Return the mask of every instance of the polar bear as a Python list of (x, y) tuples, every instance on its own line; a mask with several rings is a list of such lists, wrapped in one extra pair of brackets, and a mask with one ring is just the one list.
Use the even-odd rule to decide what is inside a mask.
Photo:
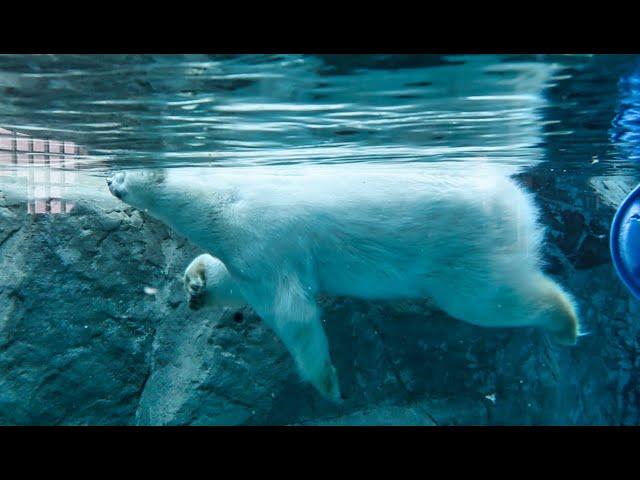
[(436, 164), (410, 164), (298, 165), (119, 171), (106, 180), (113, 195), (168, 224), (206, 251), (216, 253), (237, 288), (237, 292), (275, 332), (291, 354), (302, 378), (310, 382), (324, 397), (337, 402), (341, 401), (337, 372), (333, 366), (316, 299), (318, 295), (358, 297), (364, 299), (428, 299), (456, 319), (486, 327), (538, 326), (544, 328), (561, 344), (575, 344), (578, 333), (578, 316), (574, 300), (561, 286), (541, 271), (541, 247), (543, 232), (533, 200), (512, 179), (488, 167), (466, 171), (454, 165)]

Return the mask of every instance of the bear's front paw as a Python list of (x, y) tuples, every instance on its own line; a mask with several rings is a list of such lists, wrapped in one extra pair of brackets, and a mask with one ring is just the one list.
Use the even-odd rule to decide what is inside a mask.
[(187, 291), (190, 297), (197, 297), (203, 295), (205, 290), (205, 286), (204, 282), (199, 279), (195, 279), (193, 280), (189, 280), (187, 287)]
[(189, 307), (194, 310), (201, 308), (205, 304), (206, 286), (206, 282), (203, 274), (191, 274), (187, 273), (184, 278), (184, 284), (188, 297)]

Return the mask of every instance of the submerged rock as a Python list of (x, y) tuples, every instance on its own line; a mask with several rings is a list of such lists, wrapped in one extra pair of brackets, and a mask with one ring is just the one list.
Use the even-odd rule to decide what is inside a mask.
[(180, 278), (185, 267), (201, 251), (153, 219), (118, 202), (78, 202), (70, 215), (28, 216), (24, 205), (2, 196), (0, 206), (0, 424), (183, 425), (319, 424), (328, 425), (390, 424), (399, 425), (607, 423), (636, 423), (638, 390), (633, 377), (639, 331), (630, 320), (637, 306), (617, 280), (603, 255), (602, 233), (609, 211), (589, 218), (567, 210), (567, 204), (544, 203), (545, 217), (555, 218), (547, 248), (551, 271), (577, 297), (586, 328), (594, 332), (572, 349), (551, 345), (542, 332), (534, 329), (484, 329), (459, 322), (421, 302), (374, 303), (344, 298), (322, 299), (325, 325), (345, 401), (340, 406), (328, 402), (298, 378), (291, 359), (278, 339), (250, 309), (238, 311), (211, 308), (189, 309)]

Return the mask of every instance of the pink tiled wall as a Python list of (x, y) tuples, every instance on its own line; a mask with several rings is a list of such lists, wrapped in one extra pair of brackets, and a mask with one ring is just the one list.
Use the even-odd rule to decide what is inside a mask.
[[(27, 209), (30, 214), (59, 213), (69, 213), (73, 208), (74, 204), (64, 199), (65, 189), (76, 181), (76, 173), (67, 169), (76, 167), (77, 158), (69, 155), (76, 155), (85, 153), (82, 148), (73, 142), (65, 142), (39, 139), (0, 128), (0, 176), (27, 177)], [(3, 168), (3, 165), (17, 167), (12, 169)]]

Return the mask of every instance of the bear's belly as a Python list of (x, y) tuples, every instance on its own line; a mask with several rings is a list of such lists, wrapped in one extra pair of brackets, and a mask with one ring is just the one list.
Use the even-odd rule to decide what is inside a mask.
[(379, 252), (374, 256), (360, 255), (349, 252), (334, 250), (333, 255), (322, 255), (318, 257), (316, 262), (318, 286), (318, 293), (335, 296), (347, 296), (368, 299), (421, 298), (427, 294), (428, 277), (425, 268), (425, 259), (413, 255), (409, 252), (400, 252), (391, 250), (384, 252)]

